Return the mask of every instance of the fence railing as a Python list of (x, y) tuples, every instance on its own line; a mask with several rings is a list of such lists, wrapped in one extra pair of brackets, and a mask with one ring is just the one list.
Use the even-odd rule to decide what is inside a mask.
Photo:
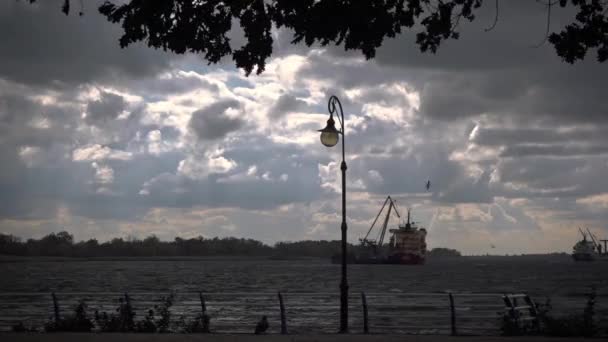
[[(505, 310), (502, 293), (473, 294), (469, 293), (429, 293), (377, 292), (351, 293), (349, 300), (349, 315), (350, 331), (354, 333), (401, 334), (500, 335), (500, 322)], [(336, 333), (339, 326), (339, 298), (336, 293), (276, 292), (247, 292), (217, 293), (175, 292), (170, 309), (172, 330), (179, 331), (178, 323), (193, 319), (202, 313), (208, 315), (210, 322), (210, 331), (216, 333), (253, 333), (256, 324), (262, 316), (267, 316), (269, 324), (268, 333)], [(73, 314), (75, 308), (80, 301), (87, 303), (87, 314), (92, 318), (95, 311), (115, 313), (121, 299), (125, 299), (125, 293), (110, 292), (98, 293), (83, 292), (31, 293), (14, 292), (10, 293), (0, 293), (0, 330), (8, 331), (21, 322), (25, 327), (42, 329), (46, 322)], [(155, 292), (128, 292), (129, 301), (136, 315), (134, 320), (141, 320), (170, 293)], [(608, 308), (598, 308), (598, 315), (606, 315)], [(577, 297), (576, 307), (584, 307), (584, 301)]]

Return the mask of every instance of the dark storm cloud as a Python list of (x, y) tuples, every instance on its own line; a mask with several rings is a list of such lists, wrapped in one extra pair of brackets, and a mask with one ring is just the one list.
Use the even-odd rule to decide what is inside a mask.
[[(92, 236), (107, 228), (102, 221), (117, 219), (137, 224), (151, 209), (176, 208), (184, 214), (199, 206), (270, 210), (262, 214), (235, 209), (228, 219), (247, 235), (256, 234), (247, 219), (263, 221), (271, 239), (277, 239), (276, 231), (286, 232), (279, 239), (290, 238), (302, 227), (284, 226), (274, 215), (286, 209), (284, 216), (304, 227), (315, 224), (308, 213), (302, 214), (281, 206), (295, 203), (311, 211), (310, 202), (320, 206), (318, 213), (330, 216), (339, 212), (339, 190), (326, 186), (334, 180), (339, 184), (339, 167), (327, 166), (340, 152), (317, 146), (279, 143), (267, 135), (276, 133), (278, 124), (270, 128), (253, 121), (266, 111), (270, 119), (291, 119), (288, 112), (326, 112), (326, 100), (319, 100), (319, 93), (336, 94), (343, 103), (347, 124), (348, 190), (363, 208), (388, 194), (410, 199), (424, 207), (470, 205), (494, 220), (481, 223), (490, 229), (501, 230), (538, 227), (523, 209), (556, 210), (558, 219), (576, 219), (575, 209), (588, 218), (605, 218), (576, 200), (608, 192), (605, 181), (607, 140), (605, 86), (606, 68), (589, 61), (572, 66), (561, 63), (549, 45), (531, 48), (544, 34), (543, 8), (531, 1), (510, 2), (502, 11), (498, 28), (486, 34), (483, 29), (493, 21), (493, 6), (485, 6), (473, 24), (463, 23), (462, 39), (444, 44), (436, 55), (419, 53), (411, 33), (386, 41), (374, 60), (364, 61), (360, 55), (331, 48), (322, 53), (303, 46), (282, 46), (287, 36), (279, 33), (275, 57), (295, 52), (307, 56), (292, 80), (277, 77), (269, 67), (268, 74), (242, 79), (236, 71), (203, 65), (197, 56), (186, 56), (175, 63), (174, 57), (138, 45), (122, 50), (118, 46), (119, 28), (97, 15), (93, 4), (83, 18), (60, 14), (61, 0), (28, 5), (23, 1), (0, 3), (0, 20), (8, 29), (0, 33), (3, 44), (0, 57), (0, 113), (0, 218), (55, 218), (60, 207), (100, 227)], [(200, 89), (219, 101), (194, 112), (186, 126), (201, 141), (194, 141), (182, 131), (197, 99), (187, 94)], [(276, 103), (263, 108), (253, 95), (240, 103), (235, 100), (269, 85)], [(324, 124), (301, 123), (295, 128), (281, 126), (280, 137), (302, 136)], [(374, 214), (363, 209), (350, 213), (349, 219), (362, 222)], [(106, 88), (98, 100), (87, 103), (82, 96)], [(463, 212), (459, 223), (480, 223), (479, 218)], [(190, 159), (201, 164), (185, 171), (179, 168)], [(514, 198), (529, 203), (521, 208), (509, 204)], [(75, 151), (90, 150), (79, 160), (74, 160)], [(430, 179), (433, 185), (428, 193), (423, 186)], [(211, 165), (214, 157), (227, 167)], [(489, 156), (479, 156), (477, 150), (490, 151)], [(372, 112), (371, 104), (387, 112)], [(150, 147), (152, 139), (164, 148)], [(534, 6), (542, 11), (520, 10)]]
[(107, 161), (104, 165), (111, 167), (114, 172), (114, 179), (112, 183), (103, 186), (109, 190), (109, 194), (99, 193), (92, 189), (73, 194), (66, 201), (74, 215), (97, 219), (117, 219), (130, 220), (143, 217), (151, 207), (163, 204), (169, 207), (175, 206), (177, 202), (168, 201), (163, 203), (164, 199), (147, 197), (139, 195), (142, 185), (148, 180), (161, 174), (174, 171), (184, 155), (178, 152), (171, 152), (158, 156), (146, 154), (137, 155), (130, 161), (114, 160)]
[(268, 114), (269, 118), (274, 119), (278, 119), (292, 112), (296, 112), (300, 111), (311, 110), (306, 102), (298, 99), (292, 94), (282, 94), (279, 98), (271, 108)]
[(490, 188), (490, 173), (486, 170), (480, 177), (465, 176), (464, 172), (454, 181), (445, 185), (442, 188), (442, 178), (435, 182), (435, 187), (440, 189), (438, 191), (433, 192), (433, 199), (441, 203), (448, 203), (452, 204), (459, 203), (493, 203), (497, 192)]
[(122, 96), (106, 92), (101, 92), (99, 100), (90, 101), (87, 106), (87, 112), (86, 119), (87, 123), (94, 125), (96, 124), (103, 123), (116, 119), (126, 107), (126, 103)]
[(62, 0), (44, 0), (31, 5), (26, 1), (0, 1), (0, 21), (3, 25), (0, 35), (2, 46), (0, 50), (0, 76), (21, 83), (45, 86), (68, 86), (106, 79), (136, 78), (155, 73), (169, 66), (170, 55), (162, 52), (139, 45), (123, 49), (118, 48), (118, 39), (120, 35), (120, 27), (110, 23), (97, 12), (96, 8), (101, 1), (87, 1), (85, 15), (81, 17), (74, 15), (66, 16), (60, 11)]
[(565, 145), (516, 145), (507, 147), (500, 154), (501, 157), (511, 157), (534, 156), (554, 156), (558, 157), (575, 156), (603, 155), (608, 154), (608, 145)]
[(179, 76), (177, 77), (156, 79), (150, 82), (145, 82), (148, 84), (142, 84), (142, 87), (137, 88), (145, 94), (154, 93), (162, 95), (167, 95), (183, 93), (200, 88), (210, 90), (216, 93), (220, 90), (218, 86), (200, 78), (196, 77)]
[(473, 117), (484, 113), (509, 116), (522, 121), (538, 120), (553, 121), (558, 120), (563, 123), (606, 122), (605, 113), (608, 109), (598, 80), (608, 76), (608, 72), (600, 66), (591, 67), (592, 62), (585, 62), (574, 66), (566, 65), (558, 61), (550, 61), (545, 64), (511, 70), (494, 69), (481, 72), (471, 70), (464, 72), (445, 71), (437, 72), (427, 82), (422, 93), (421, 112), (436, 120), (451, 120), (467, 117)]
[(397, 106), (403, 109), (411, 107), (411, 104), (406, 97), (390, 88), (379, 86), (364, 89), (361, 94), (357, 95), (356, 101), (363, 103), (376, 103), (393, 106)]
[[(114, 149), (121, 150), (130, 150), (139, 151), (146, 148), (150, 132), (158, 130), (161, 134), (161, 142), (171, 143), (179, 139), (181, 132), (174, 127), (161, 124), (142, 123), (142, 118), (149, 114), (146, 105), (130, 105), (126, 104), (121, 108), (125, 115), (122, 117), (112, 119), (108, 117), (118, 115), (120, 106), (109, 105), (110, 110), (101, 110), (105, 106), (100, 106), (100, 116), (97, 120), (89, 120), (85, 118), (86, 123), (96, 127), (99, 131), (89, 130), (81, 130), (77, 132), (73, 138), (79, 142), (94, 141), (99, 144), (106, 145)], [(168, 113), (164, 113), (160, 116), (168, 116)], [(102, 119), (103, 115), (109, 116)], [(112, 108), (118, 110), (113, 112)]]
[[(58, 207), (66, 207), (77, 215), (107, 219), (140, 215), (145, 208), (136, 198), (142, 182), (159, 173), (175, 170), (183, 155), (176, 157), (166, 154), (159, 158), (151, 156), (147, 158), (135, 157), (134, 164), (127, 162), (129, 154), (122, 151), (121, 159), (105, 160), (103, 153), (94, 158), (88, 156), (82, 161), (72, 161), (75, 149), (99, 147), (104, 152), (110, 148), (98, 144), (99, 139), (87, 130), (79, 129), (80, 116), (79, 107), (68, 103), (42, 103), (31, 98), (39, 91), (22, 87), (17, 95), (9, 85), (1, 84), (0, 107), (0, 192), (0, 218), (25, 219), (47, 219), (55, 216)], [(101, 101), (89, 103), (89, 110), (97, 121), (107, 116), (108, 120), (104, 127), (103, 138), (114, 143), (109, 146), (114, 149), (127, 147), (127, 141), (133, 138), (137, 132), (158, 129), (166, 134), (168, 140), (176, 139), (179, 134), (174, 128), (138, 125), (143, 108), (135, 108), (126, 119), (115, 119), (116, 115), (125, 108), (123, 98), (112, 94), (102, 94)], [(102, 186), (112, 195), (99, 192), (99, 184), (95, 182), (96, 171), (91, 163), (92, 159), (98, 163), (98, 167), (111, 168), (112, 172), (111, 182)]]
[(471, 141), (481, 146), (502, 147), (500, 157), (550, 156), (558, 157), (579, 156), (588, 156), (604, 154), (608, 153), (608, 131), (606, 126), (580, 127), (564, 126), (566, 127), (524, 128), (477, 128), (474, 132)]
[[(493, 6), (483, 6), (474, 23), (461, 23), (461, 39), (443, 44), (436, 54), (421, 54), (414, 43), (415, 35), (407, 33), (385, 42), (371, 63), (344, 63), (354, 55), (337, 48), (328, 48), (327, 53), (308, 57), (311, 63), (298, 74), (298, 78), (322, 79), (341, 87), (365, 88), (402, 81), (420, 93), (420, 107), (416, 114), (415, 133), (402, 133), (416, 139), (439, 141), (446, 146), (446, 160), (454, 152), (468, 147), (466, 139), (480, 119), (470, 142), (497, 154), (482, 158), (475, 152), (465, 152), (474, 160), (451, 160), (448, 173), (430, 176), (442, 183), (433, 199), (436, 203), (451, 202), (492, 203), (497, 196), (535, 198), (558, 196), (581, 197), (606, 192), (606, 185), (601, 174), (607, 171), (605, 155), (608, 148), (606, 125), (608, 102), (604, 93), (608, 70), (605, 66), (590, 59), (574, 65), (563, 63), (549, 44), (533, 48), (543, 37), (546, 20), (546, 7), (531, 1), (512, 1), (501, 9), (498, 26), (490, 32), (483, 31), (493, 22)], [(378, 170), (386, 184), (368, 181), (368, 187), (371, 192), (419, 191), (398, 181), (397, 170), (409, 170), (403, 174), (421, 179), (423, 173), (414, 169), (418, 159), (409, 160), (412, 165), (405, 166), (391, 158), (387, 161), (379, 160), (351, 167), (349, 171), (358, 168)], [(404, 156), (413, 151), (427, 151), (423, 146), (393, 145), (367, 137), (360, 145), (374, 154), (391, 153)], [(557, 29), (570, 14), (557, 9), (552, 20), (552, 29)], [(397, 136), (387, 132), (390, 128), (370, 128), (366, 135)], [(423, 127), (428, 123), (439, 126), (443, 137)], [(463, 170), (466, 166), (476, 168), (482, 176), (473, 177)], [(443, 166), (420, 158), (421, 165), (432, 165), (432, 171)], [(462, 134), (464, 139), (458, 140), (444, 138)], [(463, 123), (468, 128), (462, 133), (456, 128)], [(411, 184), (409, 177), (401, 176), (404, 183)], [(361, 172), (359, 176), (365, 180), (366, 176)]]
[(139, 95), (148, 100), (160, 100), (165, 98), (169, 95), (177, 95), (186, 93), (200, 89), (204, 89), (216, 94), (219, 92), (219, 87), (215, 84), (208, 81), (198, 76), (185, 73), (176, 72), (172, 72), (159, 75), (154, 75), (150, 77), (146, 77), (135, 80), (128, 80), (121, 83), (121, 87), (126, 91)]
[[(53, 165), (46, 164), (36, 167), (27, 167), (16, 157), (10, 162), (17, 163), (20, 172), (5, 183), (0, 180), (0, 199), (3, 204), (0, 214), (0, 218), (22, 218), (43, 219), (55, 216), (57, 207), (65, 203), (69, 205), (69, 199), (88, 188), (89, 170), (87, 166), (80, 167), (73, 165), (64, 159), (56, 159)], [(47, 150), (41, 153), (48, 153)]]
[(35, 158), (44, 158), (45, 162), (52, 162), (57, 159), (62, 159), (62, 147), (71, 143), (74, 129), (73, 121), (79, 117), (76, 109), (69, 106), (49, 105), (43, 105), (27, 98), (27, 94), (22, 95), (12, 94), (7, 90), (0, 87), (0, 91), (7, 93), (0, 96), (0, 142), (1, 156), (6, 159), (2, 168), (12, 169), (23, 163), (18, 155), (19, 151), (29, 147), (33, 151), (41, 150)]
[[(343, 51), (342, 47), (328, 49), (328, 55), (308, 57), (314, 62), (300, 73), (299, 77), (313, 77), (330, 80), (343, 87), (357, 87), (401, 80), (421, 91), (421, 114), (435, 120), (456, 120), (486, 113), (513, 117), (520, 121), (537, 120), (556, 120), (573, 123), (607, 121), (608, 103), (603, 96), (608, 69), (590, 58), (583, 62), (572, 65), (562, 62), (549, 43), (534, 47), (543, 38), (546, 21), (546, 6), (533, 1), (511, 1), (500, 9), (498, 25), (489, 32), (484, 31), (494, 20), (494, 6), (483, 5), (472, 23), (464, 22), (459, 25), (461, 39), (445, 41), (436, 54), (421, 53), (415, 43), (415, 34), (407, 32), (394, 39), (386, 39), (371, 63), (345, 63), (340, 58), (352, 58), (360, 54)], [(557, 30), (574, 17), (569, 11), (554, 7), (551, 30)]]
[[(489, 187), (489, 174), (485, 173), (479, 177), (475, 177), (467, 175), (462, 165), (457, 162), (449, 160), (447, 151), (440, 146), (427, 146), (415, 146), (416, 153), (376, 157), (367, 157), (359, 158), (351, 162), (349, 166), (354, 178), (362, 177), (366, 185), (365, 191), (376, 194), (406, 194), (426, 193), (425, 185), (428, 179), (432, 181), (432, 190), (429, 194), (431, 198), (439, 203), (492, 203), (495, 194)], [(377, 181), (368, 173), (364, 174), (365, 170), (371, 170), (381, 176), (381, 181)]]
[(464, 118), (479, 115), (492, 108), (491, 104), (481, 97), (476, 88), (472, 88), (470, 82), (451, 82), (444, 80), (441, 82), (431, 83), (425, 87), (421, 95), (422, 99), (420, 109), (422, 113), (438, 120), (450, 121)]
[(244, 120), (238, 117), (233, 118), (225, 114), (228, 109), (240, 109), (240, 105), (238, 101), (234, 100), (221, 100), (192, 113), (192, 116), (189, 123), (189, 127), (194, 131), (199, 139), (204, 140), (216, 140), (224, 137), (229, 133), (243, 127), (244, 123)]
[(498, 200), (496, 204), (489, 206), (488, 213), (492, 218), (491, 226), (493, 230), (497, 231), (520, 230), (518, 231), (527, 230), (534, 230), (539, 231), (540, 227), (536, 221), (532, 218), (521, 208), (510, 205), (505, 200)]
[[(2, 131), (0, 153), (3, 167), (0, 173), (0, 198), (5, 204), (0, 212), (0, 218), (27, 219), (43, 219), (55, 216), (60, 207), (68, 208), (71, 215), (100, 220), (140, 220), (151, 207), (188, 208), (199, 205), (218, 207), (226, 206), (253, 209), (271, 209), (286, 203), (314, 200), (320, 193), (317, 175), (317, 159), (302, 157), (305, 153), (297, 146), (276, 147), (272, 142), (255, 134), (242, 137), (227, 150), (226, 157), (237, 159), (240, 165), (229, 174), (212, 175), (204, 181), (194, 180), (175, 174), (179, 164), (186, 156), (183, 152), (175, 151), (156, 155), (132, 153), (128, 155), (119, 150), (139, 151), (146, 148), (146, 140), (135, 143), (132, 139), (138, 134), (143, 137), (156, 130), (160, 132), (164, 142), (170, 142), (180, 138), (181, 132), (172, 127), (140, 123), (146, 107), (125, 108), (124, 100), (111, 94), (102, 94), (101, 99), (90, 104), (88, 109), (98, 121), (105, 116), (112, 118), (99, 127), (102, 131), (99, 136), (78, 128), (79, 113), (77, 107), (40, 103), (27, 99), (29, 94), (2, 96), (0, 114)], [(223, 136), (243, 124), (239, 119), (237, 127), (225, 113), (228, 108), (240, 108), (237, 101), (225, 100), (199, 111), (199, 132), (209, 137), (209, 132)], [(246, 182), (222, 183), (217, 180), (239, 173), (256, 164), (258, 168), (257, 179)], [(97, 146), (96, 157), (84, 156), (82, 160), (70, 160), (78, 148), (92, 149)], [(30, 125), (40, 113), (47, 113), (48, 128), (41, 128)], [(111, 177), (100, 184), (95, 172), (101, 168), (111, 171)], [(123, 157), (117, 158), (108, 157), (109, 149), (123, 153)], [(20, 155), (20, 148), (29, 146), (32, 155)], [(127, 118), (116, 119), (117, 114), (125, 109), (128, 113)], [(140, 194), (143, 187), (151, 192), (148, 196)]]
[(336, 94), (347, 108), (348, 104), (343, 102), (348, 98), (345, 96), (341, 96), (340, 91), (351, 88), (366, 86), (370, 87), (385, 83), (394, 82), (398, 80), (404, 81), (419, 80), (419, 72), (406, 71), (400, 68), (394, 67), (383, 67), (373, 60), (369, 63), (362, 63), (354, 57), (350, 56), (350, 60), (344, 61), (336, 58), (335, 49), (331, 49), (322, 54), (315, 53), (307, 55), (307, 63), (297, 71), (296, 78), (296, 83), (305, 80), (322, 80), (330, 83), (331, 90), (337, 92), (328, 92), (328, 93)]
[(529, 204), (529, 207), (537, 211), (548, 211), (556, 220), (564, 222), (569, 222), (581, 220), (601, 222), (598, 228), (599, 228), (605, 232), (604, 234), (600, 234), (600, 236), (606, 236), (608, 233), (608, 229), (602, 223), (608, 221), (608, 212), (605, 204), (591, 205), (573, 197), (558, 198), (560, 197), (548, 197), (546, 198), (540, 198), (536, 199)]
[(170, 126), (163, 126), (163, 127), (156, 128), (159, 129), (162, 135), (163, 139), (167, 141), (176, 140), (181, 136), (181, 132), (175, 128)]
[(487, 128), (477, 128), (471, 140), (479, 145), (490, 146), (498, 146), (520, 144), (536, 144), (581, 143), (604, 142), (608, 143), (608, 127), (601, 125), (595, 125), (591, 127), (562, 126), (529, 128), (528, 127), (508, 128), (495, 127)]
[[(561, 158), (532, 156), (532, 157), (502, 159), (496, 169), (502, 183), (506, 185), (501, 193), (508, 197), (583, 197), (608, 192), (608, 183), (604, 182), (604, 176), (608, 171), (608, 164), (603, 156), (573, 156)], [(514, 189), (509, 185), (515, 185)]]
[[(210, 207), (228, 207), (250, 209), (273, 209), (280, 205), (301, 202), (308, 202), (319, 198), (322, 193), (318, 177), (318, 159), (311, 157), (298, 145), (275, 145), (266, 138), (254, 135), (239, 137), (224, 156), (239, 161), (239, 166), (227, 173), (210, 175), (202, 180), (194, 180), (184, 176), (169, 172), (157, 175), (148, 180), (143, 188), (149, 193), (141, 198), (150, 206), (158, 206), (184, 208), (200, 205)], [(253, 166), (256, 172), (245, 177), (231, 177), (245, 175)], [(287, 174), (286, 178), (280, 177)]]

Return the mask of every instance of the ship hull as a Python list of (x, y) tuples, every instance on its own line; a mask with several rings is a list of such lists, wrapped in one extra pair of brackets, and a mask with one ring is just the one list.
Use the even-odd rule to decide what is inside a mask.
[[(347, 263), (352, 264), (385, 264), (408, 265), (423, 265), (425, 262), (425, 258), (417, 255), (406, 253), (397, 253), (399, 254), (394, 254), (383, 257), (365, 256), (352, 256), (347, 259)], [(341, 257), (338, 255), (334, 255), (332, 258), (332, 263), (337, 264), (341, 264)]]
[(387, 263), (391, 264), (414, 265), (420, 265), (425, 263), (425, 258), (419, 255), (408, 253), (397, 253), (395, 254), (389, 255), (387, 259)]
[(585, 253), (574, 253), (573, 252), (572, 257), (575, 261), (594, 261), (595, 259), (594, 255), (593, 254)]

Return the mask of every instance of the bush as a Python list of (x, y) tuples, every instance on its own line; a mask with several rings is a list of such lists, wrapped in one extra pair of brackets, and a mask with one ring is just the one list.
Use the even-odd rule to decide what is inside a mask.
[(587, 301), (582, 314), (573, 314), (563, 317), (552, 317), (550, 314), (551, 307), (549, 306), (539, 312), (539, 319), (541, 323), (543, 334), (548, 336), (571, 337), (579, 336), (590, 337), (597, 335), (597, 328), (594, 321), (595, 313), (595, 305), (596, 291), (595, 287), (592, 287), (590, 293), (587, 294)]
[[(172, 294), (166, 297), (161, 297), (161, 304), (155, 306), (160, 317), (156, 322), (157, 332), (161, 333), (165, 333), (170, 332), (170, 323), (171, 315), (170, 308), (173, 304), (174, 295)], [(153, 313), (151, 309), (149, 313)]]
[(210, 319), (209, 315), (205, 314), (199, 314), (191, 321), (185, 323), (183, 329), (185, 333), (210, 333)]
[(172, 294), (168, 296), (160, 298), (160, 304), (154, 306), (154, 309), (149, 309), (147, 315), (140, 321), (135, 321), (136, 314), (127, 295), (123, 298), (119, 298), (120, 305), (116, 310), (117, 313), (109, 315), (105, 312), (100, 313), (96, 311), (95, 316), (95, 320), (97, 324), (102, 332), (132, 332), (155, 333), (153, 332), (163, 333), (170, 332), (171, 316), (170, 307), (172, 307), (174, 295)]
[(502, 337), (503, 336), (517, 336), (522, 335), (524, 334), (522, 330), (515, 320), (514, 320), (507, 314), (502, 314), (501, 326), (500, 328)]
[(88, 317), (86, 311), (87, 307), (84, 301), (80, 301), (78, 305), (75, 307), (73, 316), (69, 316), (58, 320), (51, 320), (45, 324), (44, 329), (47, 332), (90, 332), (93, 327), (93, 323)]
[(31, 332), (38, 332), (38, 330), (36, 328), (32, 327), (27, 327), (20, 321), (12, 326), (11, 328), (12, 332), (20, 333)]
[(134, 321), (135, 313), (130, 303), (130, 301), (127, 295), (126, 294), (124, 299), (119, 297), (119, 306), (116, 310), (117, 314), (108, 315), (106, 312), (99, 313), (97, 310), (95, 313), (95, 320), (97, 324), (102, 332), (128, 332), (135, 331), (135, 323)]
[(147, 315), (144, 318), (144, 320), (137, 322), (136, 327), (136, 331), (138, 332), (149, 333), (153, 333), (157, 331), (157, 327), (154, 318), (154, 312), (153, 310), (149, 310)]

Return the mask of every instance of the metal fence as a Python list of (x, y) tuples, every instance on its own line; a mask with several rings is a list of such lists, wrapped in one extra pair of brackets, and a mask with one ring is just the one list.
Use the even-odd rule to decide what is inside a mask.
[[(506, 309), (500, 293), (473, 294), (469, 293), (434, 293), (370, 292), (364, 294), (351, 292), (349, 300), (349, 315), (350, 331), (354, 333), (393, 334), (427, 334), (500, 335), (500, 322)], [(214, 333), (253, 333), (256, 324), (262, 316), (267, 316), (269, 323), (268, 333), (337, 333), (339, 325), (339, 296), (333, 292), (322, 293), (282, 292), (282, 306), (277, 292), (209, 293), (179, 292), (173, 294), (173, 304), (170, 308), (173, 331), (179, 331), (179, 322), (191, 321), (202, 312), (201, 297), (205, 303), (206, 313), (210, 318), (210, 330)], [(102, 293), (78, 292), (55, 292), (56, 303), (50, 293), (15, 293), (0, 293), (0, 331), (10, 331), (14, 325), (21, 323), (28, 328), (42, 329), (45, 323), (55, 319), (55, 304), (61, 317), (72, 315), (77, 304), (83, 300), (87, 306), (87, 314), (92, 318), (95, 311), (115, 313), (121, 298), (125, 299), (125, 293), (109, 292)], [(161, 303), (161, 298), (172, 294), (166, 293), (129, 292), (127, 297), (136, 314), (135, 320), (141, 320), (152, 309)], [(562, 312), (582, 312), (585, 305), (585, 297), (553, 298), (553, 306)], [(599, 299), (596, 313), (600, 325), (607, 325), (608, 306)]]

